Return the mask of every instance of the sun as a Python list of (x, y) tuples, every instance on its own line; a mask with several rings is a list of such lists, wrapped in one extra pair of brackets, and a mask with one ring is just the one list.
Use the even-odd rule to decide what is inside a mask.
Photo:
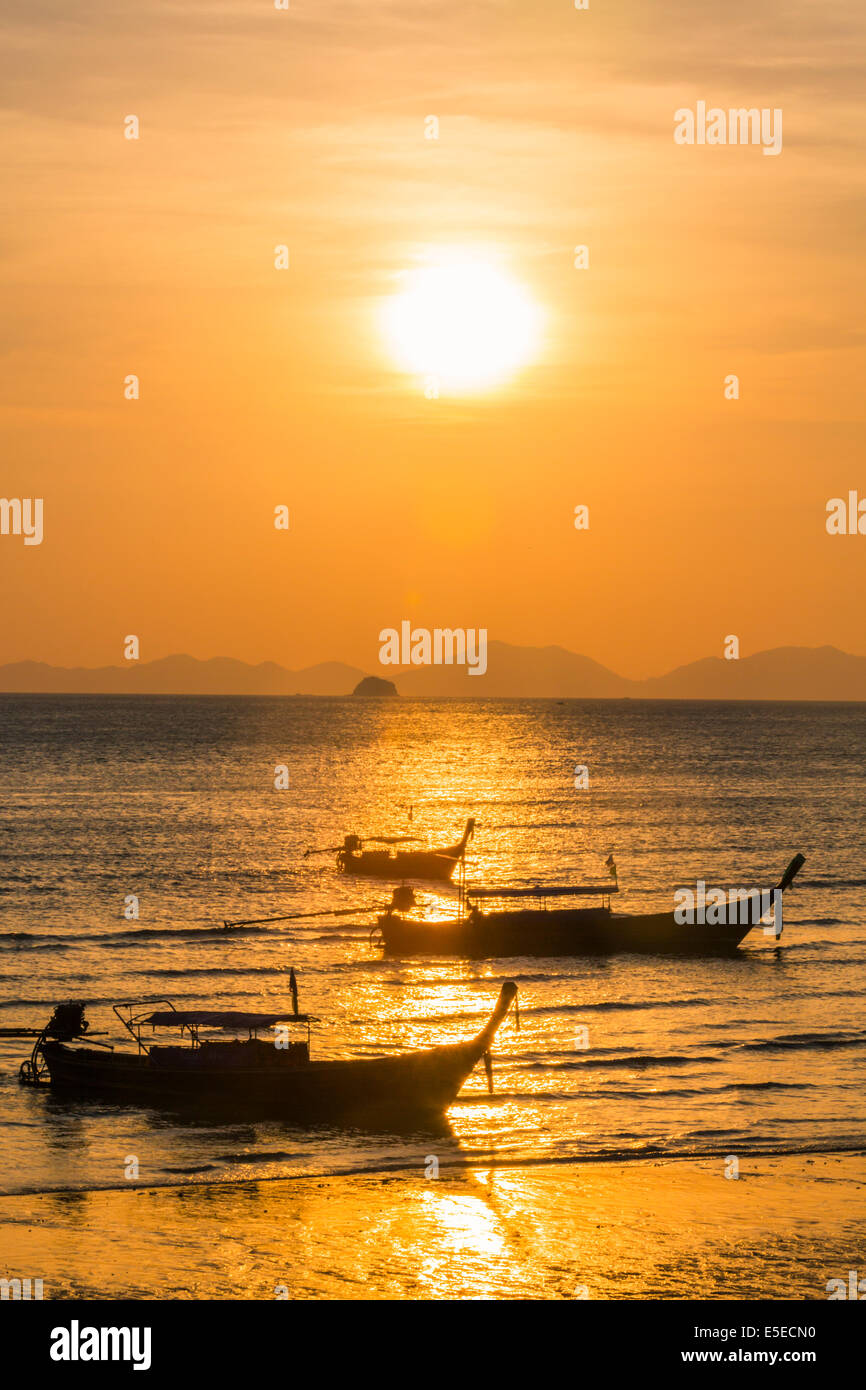
[(453, 391), (471, 391), (496, 385), (514, 374), (535, 355), (540, 337), (542, 313), (525, 289), (486, 260), (454, 256), (406, 274), (406, 288), (387, 302), (383, 310), (383, 330), (394, 358), (402, 369), (436, 380), (438, 384)]

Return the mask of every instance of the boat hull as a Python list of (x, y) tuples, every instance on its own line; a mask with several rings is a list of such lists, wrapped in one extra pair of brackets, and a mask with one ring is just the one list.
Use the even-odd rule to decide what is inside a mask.
[(117, 1052), (80, 1043), (45, 1040), (40, 1049), (54, 1092), (73, 1098), (95, 1097), (119, 1104), (142, 1104), (171, 1110), (217, 1112), (235, 1117), (278, 1116), (299, 1121), (318, 1118), (369, 1122), (375, 1118), (440, 1115), (456, 1098), (469, 1074), (489, 1049), (498, 1028), (517, 992), (513, 981), (506, 981), (487, 1025), (473, 1040), (383, 1058), (310, 1061), (304, 1052), (286, 1053), (256, 1038), (245, 1043), (152, 1047), (146, 1053)]
[(337, 862), (342, 871), (348, 874), (398, 881), (411, 878), (440, 881), (451, 881), (461, 852), (461, 846), (453, 846), (439, 851), (407, 852), (391, 854), (385, 851), (366, 851), (359, 853), (341, 852)]
[(466, 1052), (466, 1044), (394, 1058), (343, 1062), (311, 1062), (305, 1066), (262, 1069), (237, 1069), (229, 1073), (201, 1068), (182, 1069), (153, 1065), (148, 1055), (107, 1053), (50, 1042), (43, 1048), (53, 1090), (60, 1094), (87, 1095), (123, 1102), (175, 1107), (229, 1110), (233, 1113), (278, 1115), (286, 1117), (345, 1116), (390, 1113), (438, 1113), (453, 1101), (481, 1055)]
[(688, 955), (725, 953), (735, 950), (752, 928), (753, 923), (724, 925), (678, 924), (673, 913), (617, 915), (604, 906), (599, 908), (548, 910), (539, 909), (485, 914), (471, 912), (465, 919), (442, 922), (422, 922), (393, 913), (380, 915), (378, 921), (385, 953), (394, 956), (425, 954), (461, 956), (474, 959), (517, 956), (607, 955), (621, 952)]

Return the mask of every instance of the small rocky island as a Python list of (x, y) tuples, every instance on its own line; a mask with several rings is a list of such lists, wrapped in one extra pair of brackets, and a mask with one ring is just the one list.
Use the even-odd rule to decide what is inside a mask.
[(365, 676), (351, 693), (356, 696), (398, 696), (397, 688), (392, 681), (374, 676)]

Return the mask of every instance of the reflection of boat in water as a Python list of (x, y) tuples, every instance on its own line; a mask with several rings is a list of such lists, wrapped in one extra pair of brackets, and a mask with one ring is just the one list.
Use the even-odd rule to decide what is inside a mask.
[[(31, 1058), (21, 1069), (21, 1081), (30, 1084), (49, 1083), (53, 1092), (76, 1099), (95, 1097), (121, 1104), (144, 1104), (169, 1109), (195, 1107), (240, 1117), (278, 1115), (286, 1119), (423, 1115), (441, 1113), (457, 1096), (463, 1084), (480, 1060), (484, 1059), (490, 1076), (489, 1048), (517, 992), (514, 982), (506, 981), (486, 1026), (469, 1041), (373, 1059), (311, 1061), (309, 1043), (311, 1016), (292, 1011), (265, 1013), (176, 1009), (169, 1001), (145, 1000), (115, 1006), (115, 1013), (136, 1041), (138, 1051), (122, 1052), (91, 1040), (82, 1004), (59, 1005), (35, 1044)], [(144, 1029), (171, 1029), (189, 1037), (186, 1044), (157, 1045), (143, 1039)], [(295, 1025), (307, 1035), (291, 1042), (286, 1031), (269, 1042), (257, 1037), (259, 1029)], [(207, 1030), (247, 1033), (246, 1038), (208, 1039), (201, 1035)]]
[[(471, 817), (467, 822), (462, 838), (456, 844), (438, 849), (420, 850), (395, 850), (395, 846), (417, 842), (417, 836), (376, 836), (363, 839), (354, 834), (345, 836), (343, 845), (305, 851), (304, 857), (321, 853), (336, 853), (338, 868), (344, 873), (389, 879), (403, 879), (410, 878), (446, 881), (451, 879), (457, 865), (463, 858), (476, 823)], [(368, 844), (381, 844), (388, 847), (380, 850), (369, 850), (362, 848)]]
[[(546, 887), (464, 890), (457, 919), (441, 921), (422, 920), (404, 915), (404, 910), (414, 905), (414, 895), (408, 886), (396, 889), (388, 912), (379, 916), (377, 929), (386, 954), (399, 956), (420, 954), (457, 955), (469, 957), (582, 955), (624, 952), (688, 954), (723, 952), (735, 949), (753, 927), (759, 924), (770, 903), (788, 887), (804, 863), (804, 856), (797, 854), (774, 889), (733, 900), (725, 921), (680, 922), (673, 911), (658, 913), (613, 913), (609, 899), (617, 887)], [(601, 897), (600, 905), (588, 907), (549, 907), (552, 899), (578, 896)], [(508, 903), (526, 899), (528, 906), (498, 906), (488, 911), (479, 906), (480, 902)]]

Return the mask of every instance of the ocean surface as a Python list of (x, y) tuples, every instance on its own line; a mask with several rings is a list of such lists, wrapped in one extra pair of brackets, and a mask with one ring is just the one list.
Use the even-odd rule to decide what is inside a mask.
[[(0, 696), (0, 1027), (40, 1026), (62, 998), (87, 999), (91, 1027), (122, 1043), (111, 1003), (158, 995), (180, 1006), (271, 1010), (289, 1003), (289, 967), (297, 970), (302, 1009), (321, 1016), (311, 1043), (316, 1057), (371, 1055), (465, 1038), (479, 1029), (506, 977), (519, 984), (520, 1029), (511, 1015), (496, 1038), (493, 1097), (479, 1067), (440, 1132), (403, 1135), (279, 1124), (185, 1124), (149, 1111), (67, 1103), (16, 1082), (28, 1042), (0, 1039), (0, 1192), (126, 1188), (129, 1158), (138, 1159), (138, 1184), (153, 1186), (422, 1168), (431, 1153), (445, 1166), (592, 1162), (604, 1159), (866, 1152), (866, 706), (850, 705), (568, 701), (458, 701)], [(339, 876), (331, 854), (302, 859), (306, 848), (339, 844), (345, 833), (419, 833), (435, 845), (454, 842), (470, 814), (478, 820), (467, 871), (475, 884), (599, 882), (611, 850), (619, 866), (620, 909), (670, 909), (678, 885), (772, 886), (796, 850), (808, 861), (787, 899), (781, 943), (755, 929), (734, 959), (687, 959), (624, 955), (584, 959), (384, 960), (368, 939), (375, 912), (391, 896), (388, 884)], [(226, 929), (224, 921), (348, 908), (348, 915)], [(428, 915), (448, 915), (455, 901), (429, 890), (418, 893)], [(589, 789), (575, 790), (575, 766), (589, 767)], [(138, 920), (123, 916), (129, 894), (139, 899)], [(288, 788), (273, 785), (278, 764), (288, 768)]]

